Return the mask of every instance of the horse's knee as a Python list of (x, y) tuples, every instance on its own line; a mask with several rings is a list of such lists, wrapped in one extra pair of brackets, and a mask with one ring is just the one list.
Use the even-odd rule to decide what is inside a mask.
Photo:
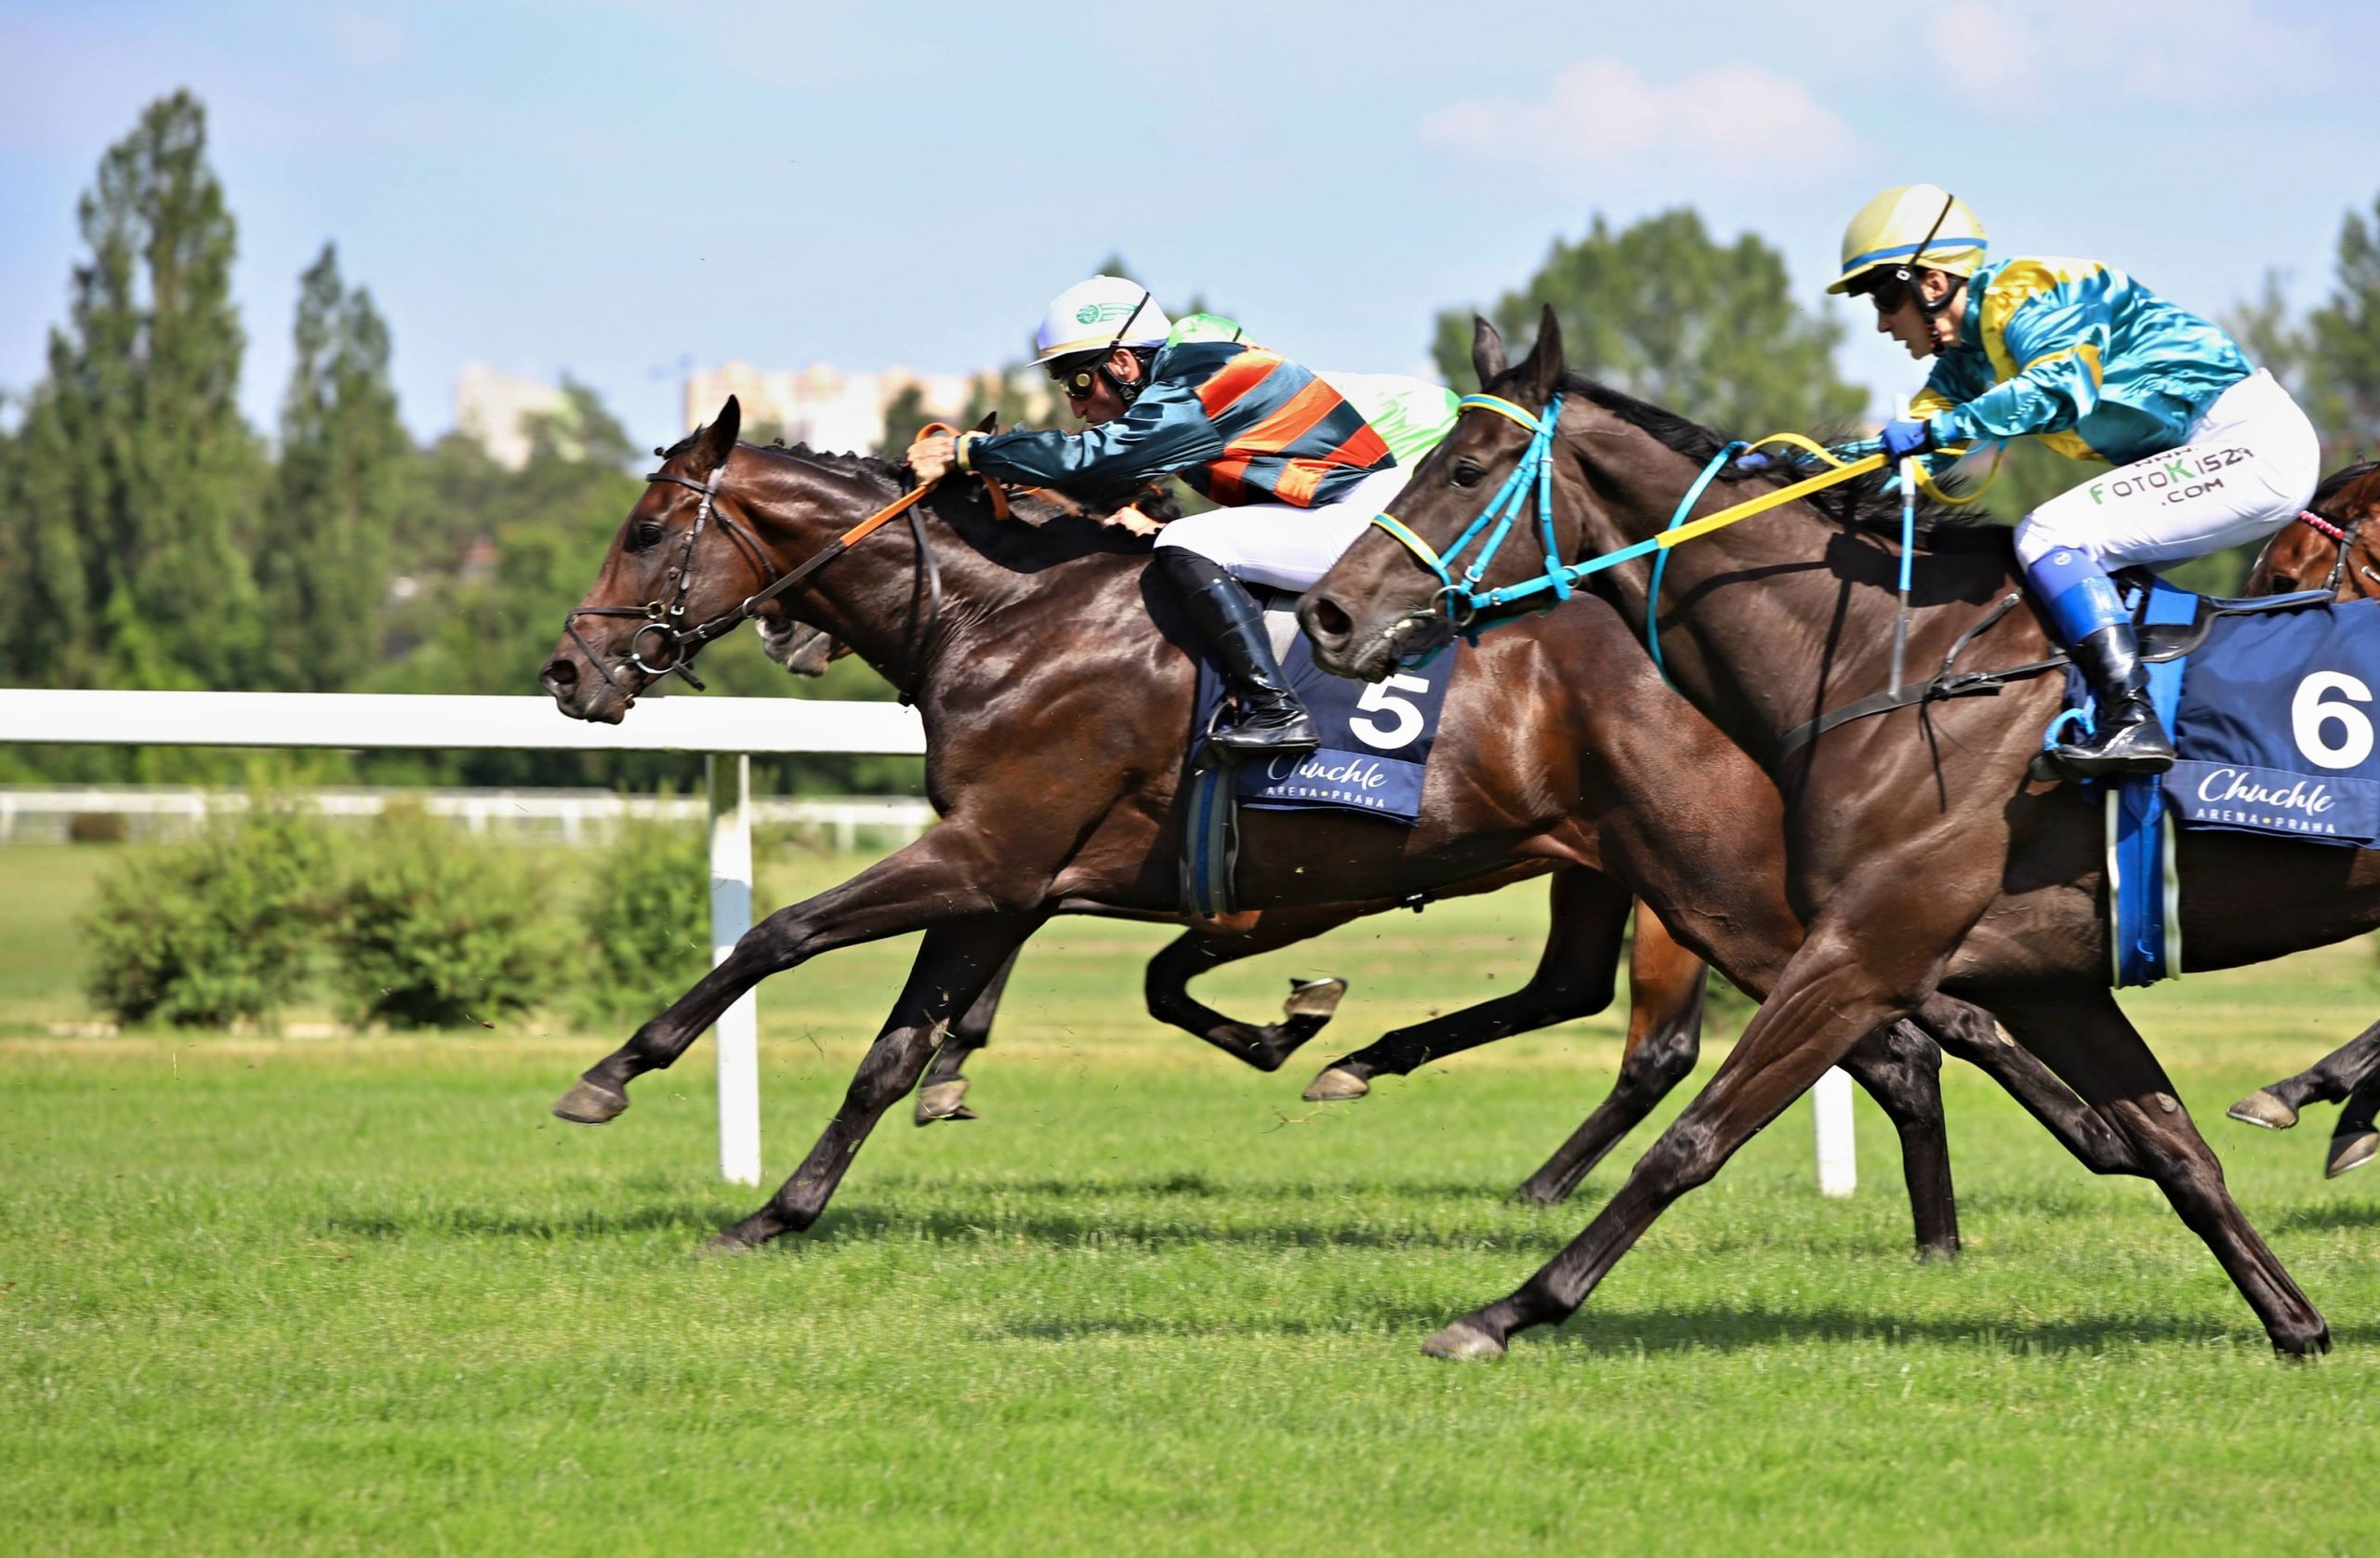
[(1631, 1178), (1642, 1176), (1646, 1185), (1670, 1198), (1702, 1185), (1713, 1178), (1724, 1161), (1713, 1127), (1689, 1111), (1666, 1129), (1638, 1162)]
[(1639, 1092), (1662, 1097), (1690, 1075), (1699, 1059), (1699, 1035), (1695, 1029), (1665, 1025), (1647, 1034), (1623, 1059), (1620, 1071), (1620, 1087)]

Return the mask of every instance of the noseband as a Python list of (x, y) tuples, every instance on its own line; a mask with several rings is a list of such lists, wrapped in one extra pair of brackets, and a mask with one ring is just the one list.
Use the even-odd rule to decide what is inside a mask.
[[(653, 680), (676, 673), (699, 692), (707, 685), (691, 671), (691, 661), (702, 646), (758, 615), (760, 607), (788, 590), (890, 520), (906, 513), (919, 548), (919, 581), (913, 591), (910, 646), (913, 653), (938, 618), (942, 591), (940, 573), (922, 519), (914, 507), (933, 489), (919, 485), (849, 530), (791, 572), (779, 574), (760, 539), (715, 501), (729, 462), (723, 459), (702, 483), (666, 470), (646, 473), (644, 482), (676, 483), (700, 495), (695, 518), (686, 532), (678, 561), (664, 577), (674, 585), (674, 598), (636, 606), (575, 607), (565, 615), (565, 634), (612, 687), (619, 686), (610, 668), (580, 634), (575, 623), (582, 615), (641, 618), (620, 662)], [(729, 611), (689, 627), (683, 621), (692, 588), (692, 562), (700, 536), (713, 520), (768, 584)], [(656, 653), (667, 653), (668, 663), (656, 667), (646, 661), (641, 645), (647, 635), (657, 636)], [(901, 698), (906, 704), (915, 690), (915, 679)], [(917, 605), (921, 597), (927, 602), (921, 617)], [(920, 663), (914, 678), (923, 677)]]
[[(2336, 557), (2324, 588), (2334, 597), (2345, 580), (2348, 561), (2363, 522), (2361, 518), (2351, 521), (2344, 527), (2309, 508), (2297, 515), (2298, 521), (2336, 544)], [(2368, 565), (2359, 571), (2379, 583), (2380, 577)]]

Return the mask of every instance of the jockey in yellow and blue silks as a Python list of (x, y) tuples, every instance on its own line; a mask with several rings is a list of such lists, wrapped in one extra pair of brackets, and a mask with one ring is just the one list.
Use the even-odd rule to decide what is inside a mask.
[(2216, 326), (2159, 297), (2124, 272), (2091, 260), (2027, 257), (1986, 263), (1986, 230), (1966, 205), (1933, 184), (1887, 189), (1860, 210), (1844, 232), (1840, 276), (1827, 290), (1871, 298), (1879, 329), (1935, 365), (1909, 417), (1886, 425), (1881, 442), (1891, 458), (2032, 434), (2071, 458), (2106, 460), (2117, 468), (2041, 506), (2017, 525), (2014, 543), (2028, 581), (2094, 692), (2097, 724), (2088, 739), (2052, 748), (2054, 764), (2078, 778), (2163, 771), (2175, 754), (2149, 702), (2134, 629), (2108, 572), (2127, 563), (2156, 568), (2258, 539), (2294, 519), (2310, 498), (2320, 470), (2317, 434), (2286, 391)]
[(1022, 430), (920, 439), (907, 461), (922, 481), (954, 469), (1092, 497), (1124, 495), (1174, 474), (1221, 508), (1173, 522), (1158, 535), (1153, 571), (1171, 587), (1223, 673), (1236, 706), (1236, 718), (1211, 739), (1234, 749), (1276, 753), (1317, 746), (1316, 726), (1281, 673), (1260, 607), (1242, 581), (1298, 591), (1314, 584), (1403, 487), (1407, 465), (1452, 429), (1457, 397), (1441, 387), (1395, 376), (1322, 375), (1244, 340), (1230, 322), (1195, 315), (1177, 329), (1137, 283), (1096, 276), (1054, 298), (1037, 335), (1038, 359), (1087, 427), (1081, 433)]

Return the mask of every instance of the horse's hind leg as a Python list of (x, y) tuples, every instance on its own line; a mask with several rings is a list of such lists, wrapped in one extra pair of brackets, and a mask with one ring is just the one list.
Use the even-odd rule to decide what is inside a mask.
[(1922, 1008), (1915, 1021), (1945, 1052), (1982, 1070), (2014, 1098), (2088, 1169), (2096, 1174), (2140, 1174), (2144, 1170), (2127, 1141), (2070, 1090), (2035, 1056), (2001, 1034), (1990, 1015), (1968, 1004), (1937, 995)]
[(1555, 1153), (1517, 1189), (1518, 1198), (1549, 1205), (1567, 1199), (1593, 1168), (1691, 1071), (1698, 1061), (1708, 970), (1698, 957), (1673, 940), (1651, 909), (1639, 904), (1630, 961), (1630, 1024), (1619, 1077), (1613, 1089)]
[(2375, 1129), (2375, 1118), (2380, 1118), (2380, 1077), (2368, 1077), (2352, 1092), (2335, 1125), (2327, 1154), (2325, 1176), (2333, 1179), (2365, 1165), (2380, 1153), (2380, 1129)]
[(2305, 1071), (2255, 1090), (2230, 1106), (2227, 1113), (2230, 1118), (2267, 1129), (2286, 1129), (2297, 1124), (2299, 1113), (2307, 1103), (2342, 1102), (2380, 1068), (2380, 1023), (2376, 1023)]
[(913, 1119), (919, 1128), (941, 1120), (970, 1120), (979, 1117), (964, 1102), (970, 1084), (961, 1070), (969, 1058), (987, 1045), (991, 1029), (1021, 948), (1011, 955), (959, 1019), (953, 1024), (919, 1089)]
[(1347, 922), (1354, 915), (1340, 912), (1301, 913), (1269, 910), (1259, 917), (1255, 929), (1242, 934), (1196, 927), (1186, 930), (1154, 957), (1145, 970), (1144, 993), (1148, 1013), (1157, 1020), (1180, 1027), (1260, 1071), (1272, 1073), (1329, 1022), (1348, 985), (1336, 977), (1294, 982), (1280, 1022), (1260, 1026), (1234, 1020), (1197, 1000), (1187, 993), (1188, 982), (1224, 965), (1308, 940)]
[(856, 1154), (885, 1110), (914, 1089), (956, 1014), (967, 1009), (1040, 922), (1022, 916), (986, 917), (932, 930), (926, 934), (909, 978), (887, 1023), (863, 1058), (842, 1104), (803, 1162), (766, 1206), (715, 1237), (707, 1248), (720, 1253), (739, 1250), (812, 1225), (825, 1208)]
[(2030, 1006), (1994, 1001), (1999, 1018), (2131, 1142), (2149, 1177), (2154, 1180), (2187, 1225), (2203, 1239), (2263, 1323), (2277, 1351), (2293, 1354), (2328, 1351), (2329, 1338), (2323, 1320), (2246, 1220), (2228, 1192), (2219, 1163), (2202, 1140), (2164, 1072), (2107, 991)]
[(1519, 1033), (1601, 1011), (1611, 1003), (1624, 923), (1632, 904), (1630, 891), (1601, 872), (1567, 866), (1551, 878), (1552, 918), (1548, 941), (1531, 981), (1514, 993), (1390, 1033), (1325, 1068), (1302, 1094), (1310, 1102), (1340, 1101), (1364, 1096), (1375, 1076), (1408, 1074), (1421, 1064)]

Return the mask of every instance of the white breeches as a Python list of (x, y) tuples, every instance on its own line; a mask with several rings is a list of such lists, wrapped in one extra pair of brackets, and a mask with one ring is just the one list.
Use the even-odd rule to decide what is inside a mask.
[(1157, 547), (1183, 547), (1209, 558), (1245, 583), (1301, 593), (1314, 585), (1368, 526), (1373, 517), (1387, 509), (1410, 475), (1408, 468), (1393, 467), (1366, 477), (1341, 501), (1306, 509), (1281, 503), (1258, 503), (1221, 508), (1171, 522), (1158, 533)]
[(2295, 518), (2311, 496), (2321, 474), (2319, 441), (2310, 422), (2283, 388), (2261, 369), (2215, 398), (2191, 425), (2185, 444), (2168, 453), (2120, 467), (2043, 504), (2016, 527), (2014, 546), (2027, 567), (2060, 547), (2082, 552), (2109, 569), (2128, 564), (2156, 568), (2260, 539)]

